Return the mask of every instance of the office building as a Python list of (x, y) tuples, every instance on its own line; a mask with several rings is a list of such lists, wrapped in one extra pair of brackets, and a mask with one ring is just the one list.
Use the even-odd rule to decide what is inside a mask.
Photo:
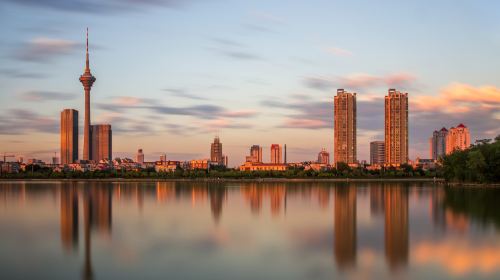
[(466, 125), (460, 124), (456, 127), (452, 127), (448, 132), (446, 140), (446, 154), (449, 154), (456, 150), (464, 150), (469, 148), (470, 146), (470, 136), (469, 129), (465, 126)]
[(246, 161), (250, 162), (259, 163), (263, 162), (262, 159), (262, 147), (261, 147), (258, 145), (252, 145), (250, 149), (250, 156), (248, 156)]
[(112, 160), (112, 132), (111, 125), (107, 124), (103, 124), (99, 125), (91, 125), (91, 132), (92, 140), (91, 144), (92, 148), (92, 152), (91, 159), (97, 162), (107, 159), (108, 160)]
[(273, 164), (282, 164), (282, 149), (281, 145), (277, 144), (272, 144), (270, 150), (271, 151), (270, 158), (270, 162)]
[(68, 164), (76, 162), (78, 159), (78, 140), (79, 136), (78, 119), (78, 111), (73, 109), (64, 109), (61, 113), (60, 139), (61, 151), (61, 164)]
[(408, 149), (408, 93), (403, 93), (393, 89), (389, 89), (388, 94), (385, 98), (385, 164), (390, 165), (397, 166), (408, 163), (409, 158)]
[(374, 142), (370, 142), (370, 164), (373, 165), (383, 165), (385, 161), (385, 142), (383, 141), (372, 141)]
[(211, 145), (211, 156), (210, 160), (215, 163), (219, 165), (224, 165), (224, 160), (222, 150), (222, 144), (220, 141), (219, 135), (214, 138), (214, 142)]
[(325, 164), (328, 165), (329, 163), (330, 155), (324, 148), (319, 152), (318, 157), (317, 163), (321, 164)]
[(356, 93), (350, 93), (343, 90), (345, 89), (338, 89), (337, 94), (334, 98), (334, 163), (342, 162), (350, 164), (356, 163), (357, 152), (356, 133)]
[(446, 153), (446, 141), (448, 133), (448, 131), (444, 126), (440, 131), (435, 130), (432, 136), (429, 141), (430, 143), (430, 158), (434, 160), (438, 160), (439, 158), (444, 156)]

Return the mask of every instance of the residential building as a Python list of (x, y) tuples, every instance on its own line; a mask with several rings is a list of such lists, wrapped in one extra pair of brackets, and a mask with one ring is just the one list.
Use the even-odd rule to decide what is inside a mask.
[(61, 151), (61, 164), (67, 164), (76, 162), (78, 159), (78, 140), (79, 136), (78, 119), (78, 111), (73, 109), (64, 109), (61, 113), (60, 139)]
[(328, 165), (329, 163), (330, 155), (324, 148), (319, 152), (318, 157), (317, 163), (321, 164), (325, 164)]
[(470, 146), (470, 135), (469, 130), (465, 125), (461, 123), (456, 127), (452, 127), (448, 132), (446, 140), (446, 154), (449, 154), (456, 150), (464, 150), (469, 148)]
[(334, 163), (343, 162), (350, 164), (356, 162), (357, 153), (356, 130), (356, 93), (350, 93), (342, 89), (338, 89), (337, 94), (334, 98)]
[(408, 93), (403, 93), (393, 89), (389, 89), (388, 94), (385, 98), (385, 164), (388, 165), (398, 166), (402, 164), (408, 163), (409, 158), (408, 147)]
[(224, 160), (222, 150), (222, 144), (220, 141), (219, 135), (214, 138), (214, 142), (211, 145), (211, 155), (210, 160), (213, 162), (218, 164), (219, 165), (224, 165)]
[(370, 164), (373, 165), (383, 165), (385, 162), (385, 142), (383, 141), (374, 141), (370, 142)]
[(438, 160), (439, 158), (444, 156), (446, 153), (446, 146), (448, 131), (444, 126), (440, 131), (435, 130), (432, 136), (429, 141), (430, 143), (430, 158), (434, 160)]
[(252, 145), (250, 149), (250, 156), (248, 157), (248, 161), (257, 163), (259, 162), (263, 162), (262, 157), (262, 147), (261, 147), (258, 145)]

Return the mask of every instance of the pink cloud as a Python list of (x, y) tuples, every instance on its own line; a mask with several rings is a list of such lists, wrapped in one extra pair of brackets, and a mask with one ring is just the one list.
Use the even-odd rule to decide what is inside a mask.
[(222, 116), (226, 117), (239, 118), (243, 118), (252, 117), (258, 114), (257, 113), (257, 112), (253, 110), (242, 110), (238, 111), (229, 111), (222, 114)]
[(282, 126), (282, 127), (289, 128), (300, 128), (313, 129), (330, 127), (330, 124), (325, 122), (326, 121), (315, 119), (287, 119)]
[(365, 90), (369, 88), (376, 88), (385, 87), (389, 88), (393, 87), (398, 88), (406, 88), (412, 85), (416, 81), (416, 77), (411, 74), (403, 72), (399, 72), (386, 75), (374, 75), (363, 73), (356, 73), (341, 77), (323, 77), (319, 76), (315, 77), (307, 77), (305, 80), (306, 85), (312, 88), (322, 90), (331, 90), (335, 88), (341, 88), (357, 90)]
[(351, 56), (354, 54), (349, 50), (337, 47), (329, 47), (325, 49), (326, 52), (337, 56), (341, 56), (346, 57)]

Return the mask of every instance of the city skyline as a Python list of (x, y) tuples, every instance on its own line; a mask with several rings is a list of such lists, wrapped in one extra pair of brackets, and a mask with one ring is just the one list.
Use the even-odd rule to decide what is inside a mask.
[[(59, 148), (59, 113), (64, 108), (72, 108), (84, 113), (81, 85), (73, 78), (81, 73), (81, 55), (84, 48), (81, 32), (88, 24), (92, 32), (92, 56), (99, 81), (92, 87), (92, 121), (113, 124), (113, 156), (133, 158), (138, 146), (146, 150), (146, 160), (153, 160), (165, 153), (169, 159), (184, 160), (209, 157), (208, 143), (215, 133), (219, 132), (232, 167), (244, 162), (250, 144), (288, 143), (288, 162), (313, 160), (323, 146), (333, 155), (333, 98), (336, 87), (358, 92), (358, 160), (369, 160), (369, 142), (383, 138), (383, 96), (389, 87), (410, 93), (409, 132), (410, 159), (427, 158), (429, 153), (428, 137), (436, 127), (449, 127), (464, 122), (470, 129), (471, 140), (495, 137), (500, 131), (498, 126), (500, 101), (499, 81), (492, 68), (498, 58), (494, 55), (500, 39), (473, 30), (488, 30), (493, 25), (482, 17), (474, 22), (454, 20), (454, 16), (463, 12), (484, 14), (495, 10), (496, 3), (473, 9), (468, 4), (452, 5), (448, 3), (434, 4), (425, 27), (434, 27), (436, 32), (446, 32), (446, 38), (410, 31), (413, 37), (405, 35), (404, 30), (420, 31), (419, 27), (405, 21), (397, 28), (384, 21), (378, 22), (364, 11), (356, 11), (348, 4), (320, 3), (324, 5), (335, 5), (345, 16), (366, 15), (363, 22), (350, 27), (356, 38), (340, 30), (328, 30), (318, 24), (305, 22), (304, 28), (315, 28), (318, 32), (312, 36), (293, 21), (303, 5), (295, 3), (283, 9), (280, 5), (227, 3), (227, 9), (243, 16), (241, 20), (233, 16), (226, 20), (219, 19), (202, 30), (193, 25), (171, 27), (166, 23), (185, 22), (216, 7), (221, 3), (200, 4), (190, 3), (179, 9), (164, 7), (152, 12), (151, 7), (140, 6), (145, 10), (135, 16), (149, 32), (122, 23), (132, 12), (120, 11), (104, 16), (89, 10), (68, 15), (40, 0), (39, 5), (2, 3), (3, 22), (6, 27), (6, 43), (0, 46), (2, 65), (0, 72), (1, 95), (0, 142), (5, 152), (28, 158), (39, 158), (48, 161)], [(373, 38), (368, 31), (368, 23), (377, 28), (396, 31), (397, 39), (404, 39), (414, 51), (423, 46), (420, 42), (433, 41), (428, 53), (417, 51), (406, 53), (409, 48), (396, 44), (379, 44), (383, 38)], [(469, 30), (470, 42), (481, 43), (480, 48), (467, 42), (462, 49), (449, 48), (452, 43), (461, 41), (464, 29)], [(403, 7), (380, 4), (382, 14), (392, 14)], [(320, 13), (315, 16), (329, 26), (335, 26), (337, 20)], [(62, 15), (69, 24), (61, 26), (53, 21), (54, 15)], [(19, 13), (31, 19), (25, 22), (11, 16)], [(439, 70), (431, 65), (432, 60), (439, 62)], [(240, 24), (233, 28), (228, 28), (233, 21)], [(238, 29), (246, 30), (246, 35), (239, 35)], [(173, 17), (161, 21), (165, 14)], [(130, 35), (138, 39), (130, 43)], [(128, 33), (115, 32), (124, 28)], [(449, 54), (437, 56), (433, 52)], [(385, 66), (377, 66), (382, 59)], [(161, 140), (168, 136), (168, 144)], [(438, 14), (440, 21), (433, 19)]]

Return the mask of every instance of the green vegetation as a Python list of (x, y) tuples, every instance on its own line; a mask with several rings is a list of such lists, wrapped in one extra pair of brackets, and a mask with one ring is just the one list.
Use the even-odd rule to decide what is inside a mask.
[(456, 182), (481, 183), (496, 183), (500, 182), (500, 134), (492, 141), (491, 139), (479, 140), (469, 149), (463, 151), (458, 150), (449, 155), (445, 156), (442, 160), (442, 172), (444, 177), (447, 181)]
[(414, 169), (409, 165), (405, 165), (398, 169), (394, 168), (388, 168), (380, 170), (368, 170), (364, 168), (352, 168), (345, 164), (339, 164), (337, 169), (324, 171), (304, 170), (304, 168), (292, 168), (286, 171), (257, 171), (251, 172), (225, 168), (216, 168), (209, 171), (205, 170), (186, 170), (178, 169), (174, 172), (156, 172), (152, 169), (139, 171), (114, 171), (116, 170), (80, 172), (78, 171), (60, 172), (55, 172), (48, 168), (41, 168), (37, 166), (28, 166), (25, 171), (15, 174), (4, 174), (2, 178), (19, 179), (75, 179), (79, 178), (86, 179), (117, 178), (133, 179), (136, 178), (168, 179), (187, 178), (224, 178), (237, 179), (270, 178), (365, 178), (369, 179), (384, 178), (432, 178), (437, 176), (436, 171), (425, 171), (421, 169)]

